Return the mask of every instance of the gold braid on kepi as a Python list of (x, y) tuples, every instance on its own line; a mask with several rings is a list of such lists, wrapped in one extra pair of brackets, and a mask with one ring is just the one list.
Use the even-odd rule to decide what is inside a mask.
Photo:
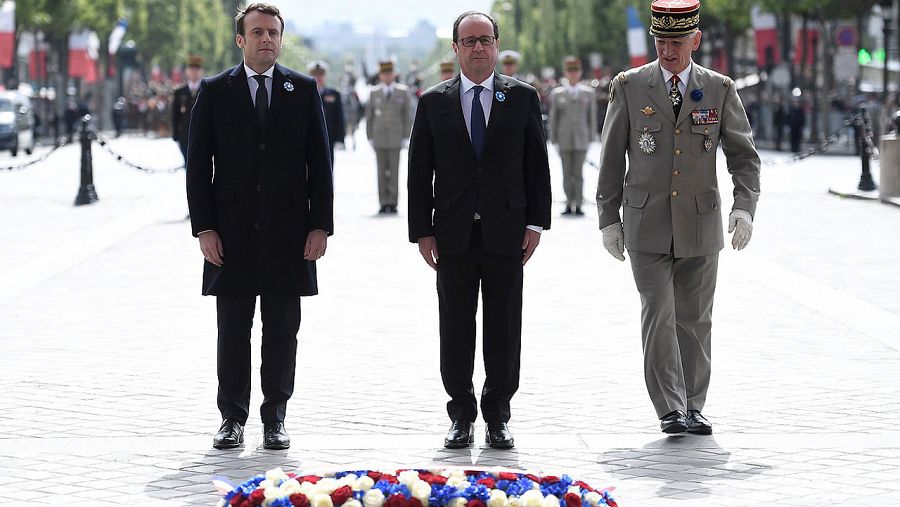
[(656, 37), (669, 38), (686, 36), (698, 30), (700, 18), (700, 0), (655, 0), (651, 5), (651, 25), (650, 34)]

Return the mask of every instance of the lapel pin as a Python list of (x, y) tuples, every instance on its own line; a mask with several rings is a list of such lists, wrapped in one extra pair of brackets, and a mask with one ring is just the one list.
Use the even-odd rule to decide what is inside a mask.
[(691, 98), (696, 102), (697, 102), (701, 101), (703, 97), (703, 93), (702, 89), (694, 89), (690, 94)]
[(506, 98), (506, 94), (502, 91), (497, 91), (495, 94), (495, 98), (496, 98), (498, 102), (504, 102)]
[(641, 112), (648, 118), (652, 116), (655, 112), (652, 107), (648, 106), (644, 107), (646, 108), (641, 109)]
[(291, 92), (294, 90), (294, 86), (290, 81), (286, 81), (283, 86), (286, 91)]

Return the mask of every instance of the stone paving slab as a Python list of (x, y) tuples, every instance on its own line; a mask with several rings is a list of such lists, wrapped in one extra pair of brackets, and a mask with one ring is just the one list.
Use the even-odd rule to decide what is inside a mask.
[[(0, 504), (89, 505), (214, 505), (213, 475), (237, 482), (278, 465), (292, 470), (378, 467), (502, 466), (573, 473), (595, 485), (614, 485), (620, 505), (831, 505), (851, 496), (855, 505), (898, 505), (900, 387), (900, 287), (899, 209), (877, 203), (840, 199), (826, 194), (830, 184), (859, 177), (853, 157), (814, 157), (798, 164), (763, 169), (763, 191), (751, 246), (743, 252), (723, 251), (714, 323), (714, 373), (706, 412), (717, 427), (713, 437), (665, 437), (659, 433), (641, 378), (639, 302), (628, 267), (603, 253), (595, 215), (580, 220), (556, 218), (526, 272), (522, 387), (513, 402), (513, 426), (518, 446), (510, 453), (483, 447), (451, 452), (439, 447), (447, 424), (437, 362), (437, 310), (433, 276), (406, 239), (405, 217), (378, 217), (373, 158), (369, 149), (336, 153), (336, 231), (320, 269), (322, 295), (304, 299), (295, 397), (289, 406), (287, 425), (295, 443), (289, 451), (260, 450), (261, 427), (251, 415), (244, 448), (229, 452), (210, 449), (211, 434), (219, 424), (215, 406), (214, 299), (199, 297), (200, 259), (184, 217), (183, 173), (145, 175), (95, 154), (98, 204), (76, 208), (71, 205), (77, 186), (77, 151), (64, 147), (43, 166), (0, 177), (0, 353), (7, 359), (0, 380)], [(121, 138), (114, 147), (140, 160), (168, 167), (177, 164), (178, 151), (170, 141)], [(556, 214), (562, 209), (560, 164), (551, 153)], [(597, 170), (585, 168), (585, 195), (592, 195)], [(256, 388), (250, 404), (257, 407), (261, 397)], [(258, 347), (259, 322), (252, 333)], [(722, 163), (721, 182), (729, 181)]]

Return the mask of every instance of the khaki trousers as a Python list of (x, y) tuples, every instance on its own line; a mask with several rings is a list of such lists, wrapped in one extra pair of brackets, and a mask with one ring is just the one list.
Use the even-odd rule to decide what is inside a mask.
[(380, 206), (397, 206), (398, 200), (399, 170), (400, 148), (392, 148), (390, 149), (375, 149), (378, 175), (378, 189)]
[(583, 202), (583, 167), (586, 155), (586, 150), (560, 150), (559, 153), (561, 158), (563, 170), (563, 179), (564, 191), (566, 196), (567, 206), (581, 206)]
[(698, 257), (677, 258), (671, 253), (664, 255), (629, 251), (634, 278), (642, 303), (641, 321), (645, 382), (657, 415), (661, 417), (674, 410), (702, 410), (705, 403), (711, 370), (711, 319), (717, 274), (718, 254)]

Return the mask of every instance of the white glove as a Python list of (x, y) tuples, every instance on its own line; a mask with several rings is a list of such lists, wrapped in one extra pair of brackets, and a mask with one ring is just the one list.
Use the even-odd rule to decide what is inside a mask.
[(728, 233), (734, 232), (732, 239), (732, 245), (734, 249), (741, 250), (747, 246), (752, 236), (752, 217), (747, 211), (739, 209), (734, 209), (729, 216), (729, 224)]
[(407, 138), (408, 139), (403, 139), (402, 144), (402, 149), (408, 149), (409, 145), (409, 139)]
[(621, 261), (625, 261), (624, 252), (624, 237), (623, 224), (619, 222), (607, 226), (601, 229), (603, 246), (612, 256)]

